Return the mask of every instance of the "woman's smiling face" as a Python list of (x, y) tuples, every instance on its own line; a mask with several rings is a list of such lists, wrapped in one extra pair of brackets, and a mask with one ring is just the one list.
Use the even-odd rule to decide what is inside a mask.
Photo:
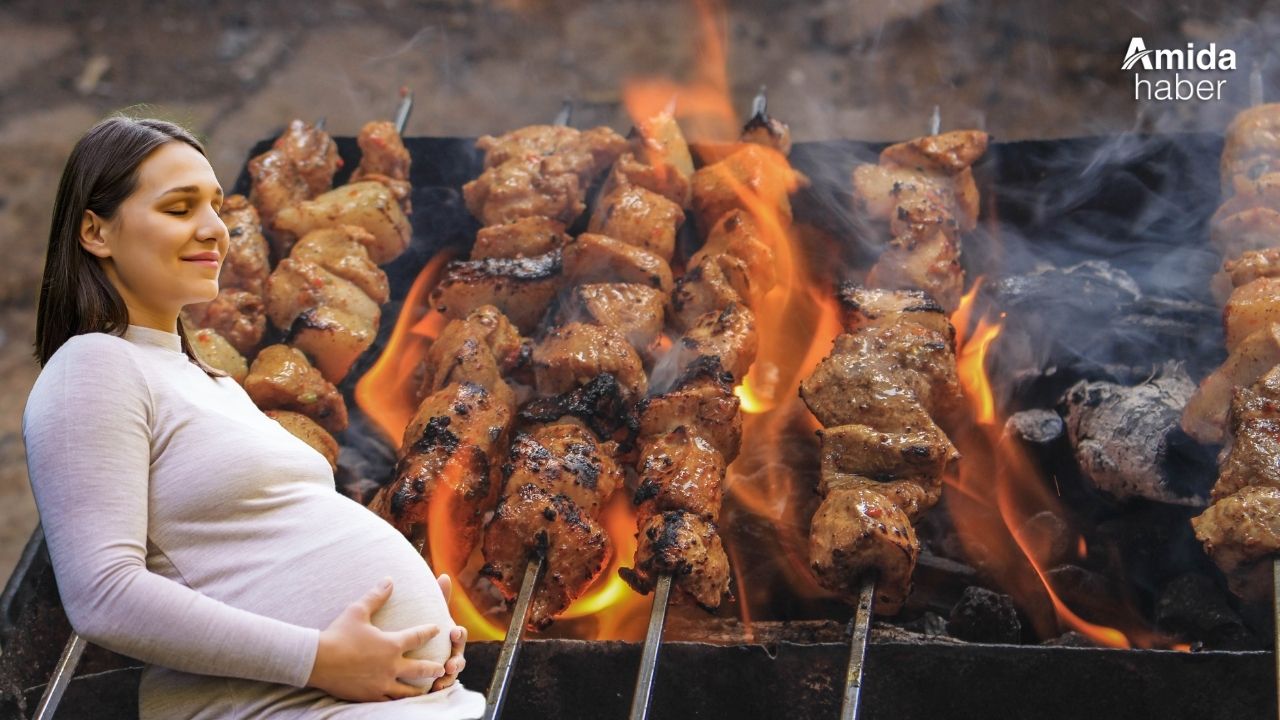
[(213, 300), (219, 292), (218, 278), (229, 247), (228, 231), (219, 214), (224, 194), (207, 159), (190, 145), (174, 141), (160, 146), (139, 166), (136, 188), (121, 204), (113, 217), (106, 221), (87, 211), (81, 233), (81, 246), (99, 258), (107, 277), (124, 298), (132, 323), (174, 332), (176, 316), (183, 306)]

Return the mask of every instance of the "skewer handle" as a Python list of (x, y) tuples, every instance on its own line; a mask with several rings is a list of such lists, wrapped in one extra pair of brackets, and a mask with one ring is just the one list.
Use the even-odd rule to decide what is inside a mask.
[(659, 579), (656, 587), (640, 665), (639, 673), (634, 693), (629, 720), (647, 720), (652, 688), (656, 671), (658, 652), (665, 623), (666, 613), (671, 591), (672, 579), (671, 574), (662, 574)]
[(855, 616), (855, 622), (850, 643), (851, 647), (849, 663), (846, 675), (845, 689), (841, 711), (841, 720), (855, 720), (859, 717), (860, 697), (867, 645), (873, 608), (876, 574), (869, 572), (863, 575), (860, 582), (859, 598)]
[(65, 646), (58, 662), (33, 716), (33, 720), (51, 720), (73, 675), (87, 643), (79, 634), (73, 631)]
[(500, 653), (487, 696), (484, 720), (496, 720), (500, 715), (510, 683), (512, 672), (520, 650), (522, 633), (525, 625), (533, 592), (541, 576), (545, 563), (543, 555), (539, 554), (529, 560), (502, 649)]

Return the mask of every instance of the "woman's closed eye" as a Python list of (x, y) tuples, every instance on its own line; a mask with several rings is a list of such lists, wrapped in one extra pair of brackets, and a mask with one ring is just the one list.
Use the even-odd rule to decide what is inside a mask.
[(164, 211), (166, 215), (167, 214), (175, 216), (185, 216), (189, 212), (189, 208), (172, 208)]

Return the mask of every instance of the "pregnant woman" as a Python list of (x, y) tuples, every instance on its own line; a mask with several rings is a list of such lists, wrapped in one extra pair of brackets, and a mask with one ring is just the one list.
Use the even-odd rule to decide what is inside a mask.
[(167, 122), (116, 117), (95, 125), (76, 145), (64, 170), (55, 205), (38, 311), (35, 355), (43, 367), (24, 410), (23, 427), (30, 478), (64, 607), (73, 627), (89, 641), (145, 661), (139, 697), (141, 718), (469, 718), (483, 713), (484, 697), (455, 683), (466, 633), (449, 618), (444, 578), (438, 584), (423, 559), (398, 531), (336, 490), (326, 458), (259, 411), (236, 381), (202, 363), (189, 346), (178, 316), (185, 305), (213, 300), (230, 239), (218, 212), (224, 195), (200, 144), (185, 130)]

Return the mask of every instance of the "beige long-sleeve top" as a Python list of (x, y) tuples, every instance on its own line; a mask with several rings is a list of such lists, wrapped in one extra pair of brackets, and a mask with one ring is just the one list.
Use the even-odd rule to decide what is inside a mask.
[(149, 663), (139, 692), (142, 718), (217, 717), (407, 717), (448, 719), (479, 716), (484, 697), (460, 688), (395, 702), (359, 704), (341, 702), (305, 686), (314, 662), (320, 630), (385, 576), (394, 578), (395, 591), (373, 622), (387, 631), (436, 622), (443, 631), (414, 655), (442, 662), (448, 657), (451, 616), (430, 569), (403, 536), (371, 512), (335, 491), (332, 472), (324, 457), (258, 410), (241, 387), (229, 378), (211, 378), (186, 357), (176, 334), (130, 325), (122, 337), (97, 332), (72, 337), (47, 361), (32, 390), (22, 419), (29, 474), (63, 603), (73, 627), (90, 641)]

